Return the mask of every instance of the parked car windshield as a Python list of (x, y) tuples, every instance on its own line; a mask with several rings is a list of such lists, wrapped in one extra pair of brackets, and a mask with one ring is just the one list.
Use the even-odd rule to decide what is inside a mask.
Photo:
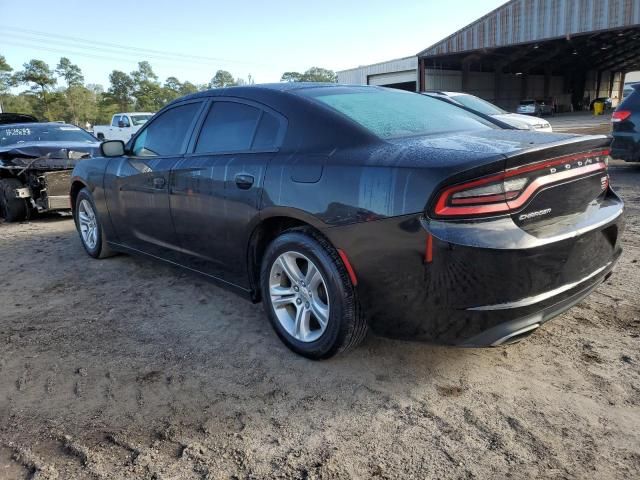
[(535, 105), (536, 101), (534, 100), (522, 100), (524, 101), (520, 101), (520, 105), (525, 106), (531, 105)]
[(471, 95), (457, 95), (452, 97), (454, 101), (456, 101), (466, 107), (486, 115), (498, 115), (508, 113), (496, 106), (478, 97)]
[(147, 115), (131, 115), (131, 120), (134, 126), (138, 126), (142, 125), (148, 121), (153, 115), (149, 114)]
[(347, 116), (380, 137), (385, 139), (398, 137), (424, 135), (454, 131), (499, 128), (495, 125), (470, 112), (451, 104), (419, 94), (397, 90), (377, 88), (363, 87), (364, 88), (324, 89), (307, 89), (302, 91), (302, 95), (309, 96)]
[(78, 127), (72, 125), (58, 124), (54, 125), (50, 124), (38, 124), (31, 123), (27, 124), (0, 126), (0, 146), (18, 145), (23, 143), (36, 142), (75, 142), (94, 143), (98, 141), (90, 134)]

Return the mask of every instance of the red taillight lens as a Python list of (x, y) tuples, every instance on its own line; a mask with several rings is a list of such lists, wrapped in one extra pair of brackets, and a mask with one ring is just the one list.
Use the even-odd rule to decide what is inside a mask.
[(509, 169), (502, 173), (481, 178), (448, 187), (441, 191), (432, 210), (434, 216), (440, 218), (457, 218), (491, 216), (505, 214), (519, 209), (544, 186), (576, 177), (607, 169), (609, 150), (600, 150), (570, 155)]
[(611, 123), (615, 123), (623, 121), (627, 119), (631, 116), (631, 111), (623, 110), (619, 110), (621, 111), (614, 111), (611, 117)]

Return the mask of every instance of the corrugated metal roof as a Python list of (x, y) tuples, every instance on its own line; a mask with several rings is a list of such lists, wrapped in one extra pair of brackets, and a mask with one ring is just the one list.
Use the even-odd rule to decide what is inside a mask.
[(512, 0), (432, 46), (420, 52), (418, 56), (427, 57), (528, 43), (604, 30), (640, 26), (640, 0)]

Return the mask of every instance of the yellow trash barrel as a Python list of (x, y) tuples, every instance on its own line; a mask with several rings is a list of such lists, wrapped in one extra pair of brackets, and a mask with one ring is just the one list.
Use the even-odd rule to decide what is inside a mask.
[(595, 102), (593, 106), (594, 111), (594, 115), (602, 115), (604, 112), (604, 102)]

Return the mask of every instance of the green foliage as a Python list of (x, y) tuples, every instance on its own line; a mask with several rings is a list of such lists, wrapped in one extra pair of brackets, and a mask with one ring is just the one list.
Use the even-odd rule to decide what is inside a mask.
[(110, 82), (110, 86), (106, 94), (107, 98), (117, 105), (120, 111), (127, 111), (132, 102), (132, 97), (135, 85), (133, 80), (127, 73), (117, 70), (113, 70), (109, 77)]
[(29, 92), (27, 93), (23, 93), (16, 95), (7, 95), (3, 97), (2, 104), (3, 111), (8, 112), (18, 112), (33, 115), (40, 119), (42, 114), (38, 98)]
[(43, 117), (47, 119), (51, 119), (51, 113), (49, 109), (48, 91), (58, 82), (48, 64), (41, 60), (33, 59), (23, 65), (24, 70), (17, 72), (14, 78), (19, 84), (28, 84), (33, 92), (37, 92), (42, 103), (43, 111)]
[(231, 73), (225, 70), (218, 70), (215, 75), (212, 79), (210, 83), (210, 88), (222, 88), (237, 85), (236, 81)]
[(299, 82), (303, 81), (302, 78), (302, 74), (298, 72), (284, 72), (280, 80), (282, 82)]
[(4, 56), (0, 55), (0, 96), (6, 94), (13, 85), (14, 83), (13, 75), (11, 73), (13, 70), (11, 66), (7, 63)]
[[(105, 90), (101, 85), (91, 84), (85, 85), (82, 70), (67, 57), (61, 57), (54, 71), (43, 61), (34, 59), (24, 65), (24, 69), (14, 75), (11, 66), (7, 64), (6, 59), (0, 55), (0, 100), (3, 110), (7, 111), (31, 114), (42, 120), (61, 120), (81, 126), (88, 122), (94, 125), (109, 123), (113, 114), (122, 111), (156, 111), (177, 98), (213, 87), (223, 87), (240, 84), (249, 85), (255, 82), (250, 74), (246, 79), (236, 78), (228, 71), (218, 69), (210, 84), (197, 84), (187, 81), (182, 82), (176, 76), (170, 76), (162, 84), (148, 61), (138, 62), (138, 68), (129, 74), (119, 70), (113, 70), (109, 76), (109, 87)], [(19, 85), (28, 85), (30, 89), (18, 94), (12, 94), (11, 89)], [(55, 90), (58, 78), (64, 86)]]
[(186, 81), (181, 85), (180, 92), (180, 96), (182, 96), (198, 92), (199, 91), (204, 90), (208, 87), (204, 86), (200, 87), (188, 81)]
[(59, 62), (56, 68), (56, 72), (58, 76), (64, 79), (68, 87), (74, 87), (83, 85), (84, 81), (84, 77), (81, 70), (79, 66), (71, 63), (69, 59), (65, 57), (62, 57)]
[(143, 82), (157, 82), (158, 78), (156, 74), (154, 73), (150, 63), (146, 61), (138, 62), (138, 70), (131, 73), (131, 77), (136, 84), (139, 84)]
[(11, 72), (13, 71), (12, 67), (7, 63), (4, 56), (0, 55), (0, 111), (7, 108), (5, 104), (5, 97), (8, 93), (10, 89), (14, 84), (14, 78)]
[(283, 82), (320, 82), (337, 83), (337, 75), (334, 71), (318, 67), (312, 67), (303, 73), (295, 72), (284, 72), (280, 81)]
[(160, 84), (157, 76), (154, 72), (150, 64), (146, 61), (138, 62), (138, 69), (130, 74), (133, 81), (134, 87), (132, 95), (135, 99), (136, 110), (154, 112), (158, 110), (171, 99), (176, 98), (171, 95), (169, 90), (163, 88)]
[(24, 70), (17, 72), (15, 77), (18, 82), (25, 84), (34, 84), (30, 86), (32, 90), (40, 90), (45, 91), (53, 87), (57, 82), (54, 73), (46, 63), (41, 60), (33, 59), (23, 65)]

